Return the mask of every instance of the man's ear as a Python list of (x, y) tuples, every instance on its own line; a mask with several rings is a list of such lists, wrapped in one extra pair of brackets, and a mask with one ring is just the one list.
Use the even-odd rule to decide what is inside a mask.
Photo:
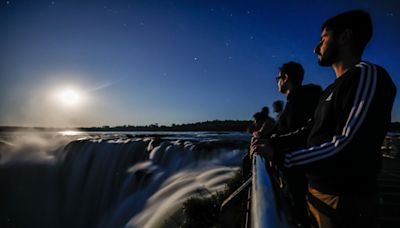
[(284, 83), (285, 82), (289, 80), (289, 76), (285, 73), (283, 79)]
[(353, 31), (350, 29), (345, 29), (340, 35), (338, 40), (339, 44), (345, 45), (346, 44), (350, 44), (351, 41), (353, 37)]

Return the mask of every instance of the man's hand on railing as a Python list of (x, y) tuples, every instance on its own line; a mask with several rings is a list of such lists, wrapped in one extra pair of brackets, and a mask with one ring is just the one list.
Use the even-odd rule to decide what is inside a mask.
[(252, 141), (253, 139), (254, 138), (261, 138), (262, 136), (262, 135), (261, 131), (254, 131), (252, 134)]
[(275, 152), (273, 147), (272, 146), (270, 141), (268, 138), (264, 138), (262, 139), (253, 137), (251, 141), (250, 154), (250, 156), (251, 160), (256, 153), (262, 156), (271, 161), (273, 158)]

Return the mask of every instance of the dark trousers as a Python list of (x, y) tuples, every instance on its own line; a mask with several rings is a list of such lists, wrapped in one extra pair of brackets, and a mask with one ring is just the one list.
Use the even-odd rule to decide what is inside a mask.
[(350, 227), (360, 227), (373, 228), (378, 227), (377, 217), (378, 211), (378, 198), (376, 193), (366, 193), (362, 194), (350, 193), (343, 193), (339, 195), (335, 195), (325, 194), (317, 190), (310, 187), (307, 196), (307, 202), (309, 209), (312, 223), (312, 227), (326, 228), (335, 227)]
[(291, 204), (293, 213), (296, 223), (302, 225), (299, 227), (306, 227), (304, 228), (310, 227), (309, 219), (306, 200), (307, 186), (307, 181), (303, 172), (298, 171), (296, 172), (289, 172), (283, 173), (287, 184), (287, 189), (290, 195)]

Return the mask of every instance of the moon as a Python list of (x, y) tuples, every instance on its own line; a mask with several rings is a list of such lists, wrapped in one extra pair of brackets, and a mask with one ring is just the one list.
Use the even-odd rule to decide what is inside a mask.
[(74, 106), (80, 103), (81, 101), (81, 97), (80, 93), (75, 90), (71, 89), (66, 89), (68, 90), (63, 90), (60, 94), (60, 96), (59, 96), (62, 103), (63, 104), (69, 106)]

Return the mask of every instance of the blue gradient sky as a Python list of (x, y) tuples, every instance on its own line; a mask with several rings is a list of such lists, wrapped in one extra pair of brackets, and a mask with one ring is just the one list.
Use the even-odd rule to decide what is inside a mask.
[[(353, 9), (364, 9), (369, 11), (373, 17), (375, 32), (372, 40), (366, 50), (364, 58), (385, 67), (399, 88), (400, 18), (400, 5), (397, 0), (389, 1), (347, 0), (339, 1), (195, 1), (191, 0), (171, 1), (138, 0), (124, 1), (0, 1), (0, 125), (73, 127), (80, 126), (161, 124), (184, 123), (218, 119), (248, 119), (263, 106), (270, 106), (275, 99), (286, 99), (277, 92), (275, 79), (279, 66), (283, 63), (292, 60), (302, 63), (306, 71), (305, 82), (319, 84), (324, 88), (336, 79), (331, 68), (320, 68), (312, 51), (320, 37), (320, 25), (327, 18), (343, 11)], [(72, 106), (66, 105), (54, 96), (67, 88), (72, 88), (81, 93), (82, 101)], [(400, 121), (399, 94), (394, 104), (393, 121)]]

